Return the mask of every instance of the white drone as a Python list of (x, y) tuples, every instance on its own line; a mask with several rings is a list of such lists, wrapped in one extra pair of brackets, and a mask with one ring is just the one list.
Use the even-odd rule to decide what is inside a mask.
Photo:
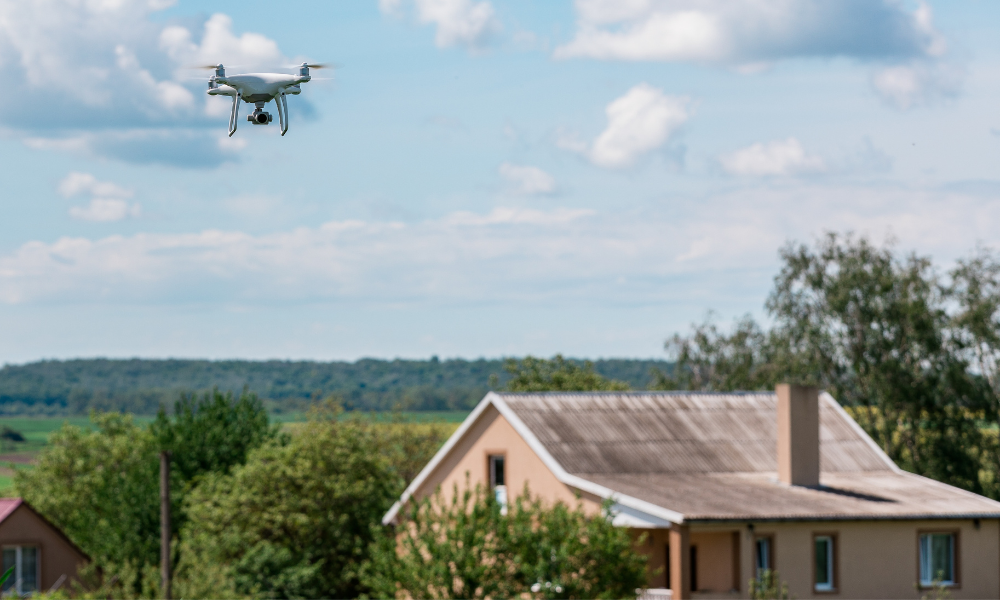
[(255, 125), (266, 125), (272, 121), (271, 115), (263, 110), (266, 103), (274, 99), (276, 105), (282, 136), (288, 131), (288, 122), (287, 95), (298, 95), (301, 91), (300, 84), (311, 81), (310, 68), (322, 68), (326, 65), (301, 63), (298, 75), (274, 73), (255, 73), (227, 76), (223, 64), (205, 67), (209, 69), (215, 69), (215, 73), (209, 80), (207, 94), (215, 96), (231, 96), (233, 100), (229, 129), (230, 137), (236, 132), (240, 101), (255, 104), (255, 110), (246, 118)]

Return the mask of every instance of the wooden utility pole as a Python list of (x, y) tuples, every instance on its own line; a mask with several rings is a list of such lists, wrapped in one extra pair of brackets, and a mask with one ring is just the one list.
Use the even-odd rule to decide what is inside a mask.
[(171, 532), (170, 513), (170, 451), (160, 451), (160, 489), (161, 511), (161, 573), (162, 597), (166, 600), (171, 600), (171, 576), (170, 553)]

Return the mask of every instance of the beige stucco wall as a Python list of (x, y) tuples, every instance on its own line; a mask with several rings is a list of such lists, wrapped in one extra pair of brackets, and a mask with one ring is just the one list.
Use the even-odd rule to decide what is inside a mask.
[(67, 577), (62, 585), (66, 585), (77, 576), (77, 571), (85, 562), (85, 557), (79, 552), (46, 522), (25, 506), (21, 505), (0, 524), (0, 546), (13, 545), (32, 545), (40, 548), (40, 566), (41, 572), (40, 587), (44, 590), (51, 588), (64, 573)]
[(600, 500), (585, 493), (578, 498), (573, 489), (560, 482), (504, 417), (491, 404), (481, 415), (415, 493), (416, 498), (423, 498), (434, 493), (439, 486), (446, 497), (450, 497), (457, 484), (459, 490), (464, 490), (467, 482), (466, 473), (471, 487), (477, 484), (488, 485), (488, 455), (501, 454), (505, 456), (505, 475), (509, 498), (512, 499), (523, 491), (525, 483), (529, 483), (531, 493), (552, 502), (562, 501), (573, 507), (580, 501), (588, 512), (595, 512), (600, 510)]
[[(952, 598), (1000, 598), (1000, 523), (995, 520), (982, 520), (977, 530), (972, 520), (941, 521), (886, 521), (755, 523), (752, 535), (745, 525), (692, 525), (691, 541), (696, 545), (699, 534), (710, 531), (727, 532), (740, 531), (740, 547), (741, 595), (745, 597), (754, 566), (753, 535), (770, 535), (774, 541), (774, 567), (788, 584), (791, 594), (798, 598), (919, 598), (928, 592), (915, 587), (918, 577), (918, 530), (958, 531), (958, 553), (959, 585), (950, 591)], [(813, 590), (813, 534), (832, 533), (837, 536), (837, 593), (820, 593)], [(693, 593), (694, 598), (733, 597), (732, 593)], [(720, 566), (720, 582), (733, 568), (729, 562)], [(699, 582), (703, 569), (710, 568), (699, 549)]]

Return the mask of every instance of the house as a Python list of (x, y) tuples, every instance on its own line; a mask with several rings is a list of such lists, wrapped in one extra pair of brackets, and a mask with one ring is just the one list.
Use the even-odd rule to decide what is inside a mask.
[(59, 529), (38, 513), (26, 502), (19, 498), (0, 498), (0, 544), (3, 572), (13, 566), (15, 571), (3, 588), (4, 595), (13, 589), (20, 595), (60, 588), (76, 578), (78, 569), (90, 558), (62, 533)]
[(501, 501), (529, 484), (533, 494), (597, 512), (605, 499), (613, 500), (614, 524), (647, 535), (639, 549), (650, 557), (649, 596), (684, 598), (745, 598), (750, 580), (763, 569), (776, 570), (797, 598), (920, 598), (932, 585), (945, 585), (952, 598), (1000, 598), (1000, 503), (899, 469), (830, 395), (807, 387), (780, 385), (775, 392), (731, 393), (654, 392), (622, 393), (489, 393), (406, 490), (382, 521), (396, 523), (408, 499), (464, 486), (466, 479), (492, 487)]

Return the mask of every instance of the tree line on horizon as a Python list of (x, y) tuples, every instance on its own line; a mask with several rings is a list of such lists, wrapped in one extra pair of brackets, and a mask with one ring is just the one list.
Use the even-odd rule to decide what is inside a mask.
[[(271, 413), (304, 412), (313, 404), (335, 395), (346, 410), (471, 410), (489, 390), (504, 385), (510, 376), (504, 369), (505, 359), (440, 359), (433, 357), (427, 360), (396, 360), (362, 359), (352, 362), (149, 359), (98, 359), (52, 360), (0, 367), (0, 415), (85, 416), (90, 410), (130, 412), (139, 415), (155, 415), (161, 405), (171, 407), (180, 393), (203, 393), (216, 389), (240, 394), (244, 389), (259, 396)], [(592, 360), (594, 370), (603, 377), (624, 381), (633, 389), (644, 389), (654, 381), (653, 370), (670, 370), (670, 364), (663, 360), (621, 359)], [(587, 361), (569, 358), (567, 362), (581, 366)]]

